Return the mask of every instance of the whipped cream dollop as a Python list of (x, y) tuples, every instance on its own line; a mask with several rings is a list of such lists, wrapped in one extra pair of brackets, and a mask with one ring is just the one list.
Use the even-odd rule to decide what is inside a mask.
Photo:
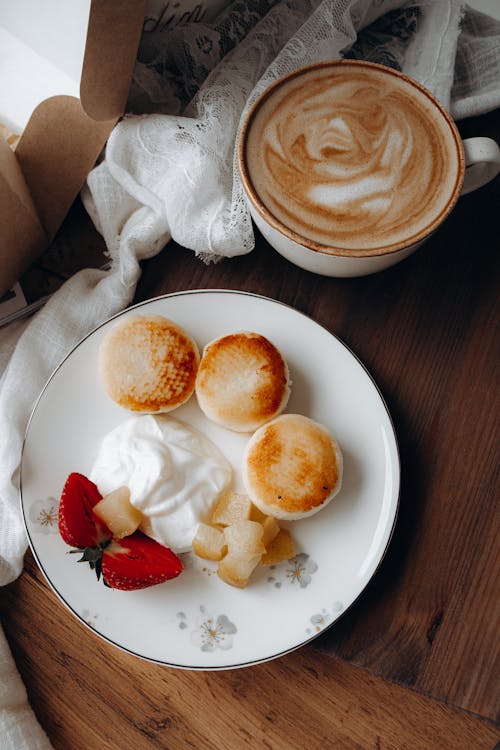
[(232, 472), (231, 466), (221, 452), (209, 439), (186, 424), (165, 415), (137, 415), (120, 424), (104, 437), (89, 476), (103, 495), (121, 486), (129, 487), (131, 503), (141, 511), (144, 517), (140, 528), (144, 533), (177, 552), (189, 551), (199, 522), (207, 521), (214, 503), (219, 495), (230, 483)]

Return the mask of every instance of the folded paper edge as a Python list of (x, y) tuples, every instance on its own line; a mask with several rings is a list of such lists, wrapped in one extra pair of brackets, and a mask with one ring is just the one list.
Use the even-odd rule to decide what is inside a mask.
[(93, 119), (101, 121), (120, 117), (124, 112), (138, 50), (147, 4), (146, 0), (120, 0), (120, 2), (101, 2), (93, 0), (91, 5), (80, 87), (80, 96), (84, 111)]
[(79, 99), (69, 96), (56, 96), (45, 100), (34, 110), (16, 150), (16, 155), (41, 223), (50, 242), (53, 238), (99, 156), (117, 119), (97, 122), (85, 112)]

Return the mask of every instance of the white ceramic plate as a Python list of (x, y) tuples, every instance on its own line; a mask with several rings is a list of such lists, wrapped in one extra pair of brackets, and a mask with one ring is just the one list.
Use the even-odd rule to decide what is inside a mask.
[[(202, 348), (210, 339), (242, 329), (262, 333), (278, 346), (289, 363), (293, 384), (287, 411), (304, 414), (326, 425), (339, 440), (344, 456), (344, 480), (342, 490), (324, 510), (310, 518), (287, 524), (296, 543), (297, 557), (274, 568), (259, 567), (246, 590), (235, 589), (221, 582), (215, 573), (216, 564), (204, 562), (190, 553), (182, 557), (186, 568), (177, 579), (133, 593), (109, 589), (97, 580), (86, 564), (78, 565), (57, 533), (57, 500), (69, 472), (89, 473), (102, 436), (130, 415), (107, 397), (100, 385), (96, 363), (99, 345), (117, 316), (104, 324), (81, 341), (51, 376), (33, 411), (25, 437), (21, 469), (21, 502), (29, 540), (36, 560), (57, 595), (81, 621), (106, 640), (135, 655), (170, 666), (193, 669), (218, 669), (246, 666), (276, 657), (299, 647), (329, 627), (355, 601), (372, 577), (387, 548), (397, 515), (400, 474), (398, 449), (390, 416), (375, 383), (356, 357), (333, 335), (306, 316), (281, 303), (247, 293), (209, 290), (173, 294), (143, 303), (121, 314), (150, 313), (167, 316), (188, 330)], [(241, 492), (240, 459), (248, 438), (211, 424), (200, 411), (194, 395), (187, 404), (170, 414), (206, 433), (222, 450), (234, 466), (236, 490)]]

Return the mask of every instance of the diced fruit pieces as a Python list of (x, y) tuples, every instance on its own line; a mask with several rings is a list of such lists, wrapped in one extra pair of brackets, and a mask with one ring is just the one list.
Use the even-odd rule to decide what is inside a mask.
[(265, 516), (262, 522), (263, 534), (262, 542), (266, 548), (278, 534), (280, 530), (280, 526), (275, 518), (270, 516)]
[(239, 588), (243, 588), (247, 586), (250, 577), (260, 561), (262, 555), (255, 555), (252, 557), (243, 558), (236, 553), (229, 552), (221, 561), (218, 566), (217, 573), (220, 579), (228, 584)]
[(104, 496), (102, 500), (94, 506), (94, 512), (108, 527), (115, 538), (121, 538), (132, 535), (138, 528), (142, 520), (142, 514), (139, 509), (133, 506), (130, 501), (130, 492), (127, 487), (122, 486)]
[(294, 543), (289, 531), (286, 529), (281, 528), (278, 533), (268, 545), (265, 552), (262, 557), (262, 565), (269, 565), (276, 564), (285, 560), (291, 559), (295, 554), (295, 550)]
[(244, 559), (249, 559), (263, 554), (266, 549), (262, 541), (263, 535), (263, 526), (257, 522), (246, 520), (240, 521), (236, 521), (224, 529), (224, 534), (228, 547), (228, 554), (233, 554)]
[(211, 523), (223, 526), (228, 526), (236, 521), (249, 519), (251, 510), (252, 504), (247, 495), (233, 492), (228, 492), (223, 494), (215, 506), (211, 519)]
[(270, 565), (292, 558), (295, 554), (294, 544), (289, 532), (280, 528), (278, 521), (274, 518), (263, 513), (252, 503), (247, 495), (227, 491), (219, 500), (212, 514), (209, 524), (200, 524), (192, 544), (194, 552), (201, 558), (218, 561), (217, 573), (220, 579), (229, 585), (241, 588), (246, 587), (253, 572), (260, 563)]
[(262, 512), (259, 508), (252, 503), (251, 502), (251, 506), (249, 520), (256, 521), (262, 524), (268, 516)]
[(218, 561), (223, 558), (227, 551), (227, 545), (224, 533), (222, 530), (204, 523), (200, 523), (198, 527), (196, 535), (192, 543), (193, 550), (198, 557), (209, 560)]
[(219, 564), (217, 572), (219, 577), (228, 584), (239, 588), (245, 588), (251, 575), (259, 563), (265, 550), (262, 540), (264, 532), (263, 526), (258, 522), (247, 520), (239, 520), (224, 529), (224, 535), (227, 542), (228, 552)]

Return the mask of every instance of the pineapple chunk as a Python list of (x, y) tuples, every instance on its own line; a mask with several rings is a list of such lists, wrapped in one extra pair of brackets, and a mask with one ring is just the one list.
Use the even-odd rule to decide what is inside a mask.
[(232, 586), (239, 588), (245, 588), (252, 573), (259, 563), (262, 555), (255, 555), (251, 557), (243, 558), (236, 553), (229, 552), (218, 565), (217, 573), (220, 579)]
[(262, 541), (266, 549), (269, 545), (279, 533), (280, 527), (277, 521), (274, 517), (269, 516), (265, 516), (263, 521), (261, 522), (263, 529), (263, 536)]
[(114, 537), (121, 538), (128, 536), (135, 532), (139, 526), (142, 520), (142, 513), (130, 503), (130, 491), (126, 486), (122, 486), (104, 496), (93, 508), (94, 513), (108, 526)]
[(200, 524), (193, 542), (193, 550), (201, 558), (218, 561), (217, 574), (221, 580), (230, 585), (240, 588), (246, 587), (253, 572), (260, 562), (269, 565), (291, 558), (295, 555), (294, 545), (289, 532), (281, 529), (276, 519), (267, 515), (254, 505), (247, 495), (228, 491), (219, 498), (208, 524)]
[(244, 520), (248, 520), (250, 516), (251, 502), (247, 495), (233, 492), (227, 492), (220, 498), (215, 507), (210, 520), (212, 524), (218, 524), (224, 526), (228, 526), (237, 521)]
[(233, 523), (224, 529), (224, 534), (228, 547), (228, 553), (243, 559), (249, 559), (258, 556), (260, 557), (266, 550), (262, 541), (263, 537), (263, 526), (257, 522), (246, 520), (240, 520)]
[(256, 521), (262, 524), (268, 516), (261, 511), (258, 507), (251, 503), (250, 513), (249, 520)]
[(204, 523), (200, 523), (192, 543), (193, 550), (196, 555), (204, 559), (218, 561), (223, 558), (227, 551), (227, 545), (224, 534), (222, 530)]
[(295, 556), (295, 547), (289, 531), (285, 529), (281, 528), (278, 534), (268, 545), (266, 551), (262, 557), (262, 561), (263, 565), (272, 565), (290, 559)]

